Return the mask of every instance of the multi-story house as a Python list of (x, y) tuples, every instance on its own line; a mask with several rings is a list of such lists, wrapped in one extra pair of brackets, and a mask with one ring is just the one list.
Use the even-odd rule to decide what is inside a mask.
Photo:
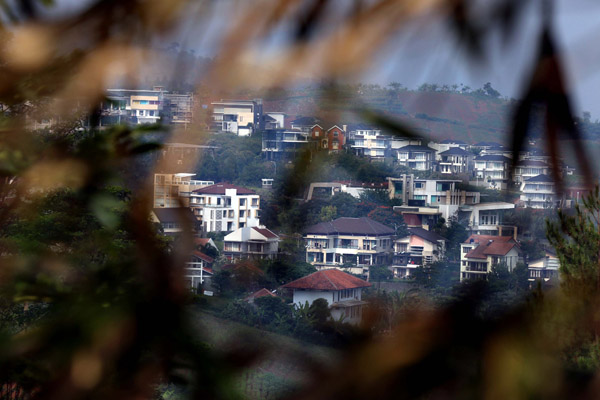
[(443, 174), (467, 174), (472, 170), (473, 166), (474, 155), (460, 147), (456, 146), (440, 153), (439, 154), (439, 171)]
[(311, 226), (305, 230), (306, 250), (306, 261), (315, 266), (318, 270), (330, 268), (341, 268), (358, 275), (368, 275), (368, 268), (372, 265), (385, 265), (391, 261), (392, 247), (392, 242), (394, 238), (394, 229), (366, 217), (361, 218), (339, 218), (330, 222), (324, 222)]
[(223, 254), (228, 260), (232, 261), (242, 259), (252, 259), (257, 260), (277, 258), (279, 237), (274, 233), (263, 226), (257, 227), (243, 227), (229, 234), (224, 237), (224, 247)]
[(355, 155), (368, 158), (372, 161), (384, 161), (385, 157), (389, 155), (391, 147), (391, 137), (381, 134), (381, 130), (376, 128), (361, 124), (350, 126), (349, 142), (351, 150)]
[(256, 99), (252, 100), (222, 100), (218, 102), (212, 102), (213, 113), (212, 129), (218, 132), (230, 132), (240, 136), (246, 136), (250, 135), (255, 131), (261, 129), (261, 126), (263, 110), (262, 99)]
[(408, 145), (395, 150), (395, 160), (399, 165), (403, 165), (412, 169), (420, 171), (429, 171), (433, 170), (435, 155), (435, 150), (429, 147), (420, 145)]
[(263, 115), (262, 129), (281, 129), (285, 128), (285, 113), (277, 112), (268, 112)]
[(163, 108), (164, 122), (167, 124), (186, 127), (186, 126), (192, 124), (193, 118), (194, 98), (192, 93), (183, 94), (175, 93), (163, 93), (164, 103)]
[(528, 265), (529, 277), (529, 282), (541, 281), (545, 283), (552, 281), (558, 281), (560, 276), (560, 263), (558, 258), (554, 252), (546, 250), (544, 257), (540, 259), (529, 261)]
[(183, 277), (187, 287), (200, 293), (201, 285), (206, 285), (205, 287), (209, 286), (214, 272), (212, 266), (214, 259), (211, 257), (195, 249), (190, 256), (190, 261), (187, 262), (183, 273)]
[(288, 289), (293, 291), (293, 302), (296, 307), (302, 307), (307, 304), (310, 306), (315, 300), (320, 299), (326, 300), (329, 306), (332, 320), (338, 320), (342, 319), (346, 323), (357, 324), (361, 321), (363, 308), (366, 304), (362, 299), (362, 289), (371, 286), (370, 283), (344, 272), (334, 269), (328, 269), (319, 271), (283, 285), (283, 288)]
[(487, 274), (491, 272), (493, 267), (500, 264), (506, 265), (511, 272), (522, 259), (520, 247), (513, 237), (505, 236), (471, 235), (465, 242), (461, 244), (461, 254), (460, 277), (461, 281), (468, 280), (487, 279)]
[(414, 270), (419, 267), (428, 265), (441, 259), (445, 252), (445, 245), (446, 239), (434, 232), (429, 231), (419, 227), (408, 228), (408, 236), (394, 240), (394, 253), (392, 269), (395, 277), (404, 278), (410, 277)]
[(162, 145), (160, 153), (162, 165), (166, 165), (175, 172), (184, 172), (196, 168), (199, 158), (205, 156), (214, 156), (216, 146), (201, 145), (185, 143), (167, 142)]
[(492, 189), (506, 189), (507, 185), (509, 171), (510, 159), (500, 155), (483, 155), (475, 158), (475, 164), (474, 168), (475, 176), (475, 185), (482, 186)]
[(325, 131), (325, 129), (321, 125), (317, 124), (311, 127), (311, 139), (317, 142), (317, 148), (321, 150), (326, 150), (330, 152), (338, 152), (342, 149), (346, 142), (345, 138), (346, 136), (345, 130), (335, 125)]
[(514, 166), (513, 181), (519, 184), (528, 179), (540, 175), (547, 175), (549, 172), (549, 166), (545, 162), (536, 160), (526, 159), (522, 159)]
[(177, 173), (173, 174), (154, 174), (154, 187), (153, 206), (156, 208), (186, 207), (190, 205), (189, 197), (192, 191), (208, 186), (214, 185), (214, 181), (193, 180), (192, 177), (196, 175), (192, 173)]
[(301, 150), (314, 148), (315, 141), (310, 140), (310, 133), (295, 129), (273, 129), (269, 130), (264, 130), (262, 134), (262, 155), (268, 160), (276, 161), (293, 159), (297, 154)]
[(100, 125), (107, 126), (117, 124), (148, 124), (157, 123), (161, 118), (161, 114), (163, 110), (165, 92), (162, 87), (155, 87), (151, 90), (107, 89), (107, 100), (101, 104), (101, 108)]
[(468, 231), (473, 234), (482, 235), (501, 236), (509, 231), (515, 232), (515, 227), (503, 225), (503, 220), (506, 210), (511, 210), (515, 209), (515, 204), (504, 202), (490, 202), (468, 205), (462, 205), (457, 212), (458, 220), (466, 226)]
[(560, 204), (560, 200), (557, 195), (554, 180), (548, 176), (543, 174), (527, 179), (521, 183), (521, 190), (520, 201), (523, 207), (541, 209), (558, 207)]
[(190, 200), (190, 206), (197, 218), (201, 219), (204, 231), (209, 232), (229, 232), (245, 227), (256, 227), (260, 225), (259, 217), (260, 207), (260, 197), (252, 190), (226, 183), (220, 183), (195, 190), (191, 193)]
[(438, 224), (439, 219), (442, 218), (442, 213), (438, 207), (429, 207), (410, 204), (413, 202), (424, 202), (421, 200), (409, 200), (408, 205), (404, 206), (394, 206), (392, 210), (402, 215), (405, 222), (408, 227), (421, 227), (427, 230), (429, 230)]
[(482, 151), (491, 150), (489, 149), (499, 148), (503, 147), (503, 145), (499, 143), (495, 142), (487, 141), (482, 141), (471, 145), (471, 148), (476, 149)]
[(299, 130), (305, 133), (310, 133), (312, 127), (318, 124), (320, 120), (314, 117), (308, 117), (310, 116), (304, 117), (301, 116), (290, 122), (291, 129), (295, 130)]

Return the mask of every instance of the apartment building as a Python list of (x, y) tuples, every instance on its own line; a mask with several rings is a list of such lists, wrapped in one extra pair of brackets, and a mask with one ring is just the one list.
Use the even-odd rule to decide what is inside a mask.
[(307, 228), (304, 233), (304, 238), (306, 242), (306, 261), (320, 270), (330, 268), (342, 268), (352, 273), (360, 275), (368, 275), (368, 266), (373, 265), (384, 265), (390, 262), (393, 248), (392, 244), (394, 237), (394, 229), (366, 217), (362, 218), (339, 218), (333, 221), (320, 223)]
[(492, 189), (506, 189), (508, 180), (510, 159), (501, 155), (483, 155), (475, 158), (474, 173), (475, 171), (475, 179), (474, 184)]
[(395, 150), (393, 155), (396, 162), (400, 165), (402, 165), (418, 171), (429, 171), (433, 170), (435, 158), (435, 150), (429, 147), (420, 145), (409, 145), (402, 147)]
[(192, 191), (215, 184), (213, 181), (196, 180), (191, 178), (197, 174), (189, 173), (176, 173), (174, 174), (154, 174), (154, 186), (153, 207), (158, 208), (188, 207), (190, 204), (190, 196)]
[(177, 93), (163, 93), (164, 104), (163, 107), (164, 123), (171, 125), (186, 127), (192, 123), (193, 121), (194, 98), (192, 93), (181, 94)]
[(314, 149), (316, 142), (311, 140), (310, 133), (295, 129), (269, 129), (262, 132), (262, 155), (268, 160), (278, 161), (283, 160), (291, 160), (301, 151), (307, 149)]
[(217, 132), (230, 132), (240, 136), (248, 136), (257, 130), (261, 129), (261, 123), (263, 119), (263, 110), (262, 99), (255, 99), (253, 100), (223, 100), (211, 103), (212, 107), (212, 129)]
[(437, 154), (439, 154), (439, 160), (438, 164), (440, 173), (445, 174), (466, 174), (472, 171), (473, 165), (474, 155), (457, 146)]
[(505, 236), (471, 235), (465, 242), (461, 244), (461, 254), (460, 277), (461, 281), (468, 280), (487, 279), (487, 274), (491, 272), (493, 267), (500, 264), (506, 265), (511, 272), (514, 269), (518, 262), (522, 261), (520, 247), (513, 237)]
[(277, 258), (279, 238), (276, 234), (263, 226), (257, 226), (255, 227), (243, 227), (229, 234), (224, 237), (224, 246), (223, 255), (230, 261), (245, 259), (261, 260), (266, 259), (272, 259)]
[(521, 183), (521, 188), (520, 202), (523, 207), (539, 209), (552, 208), (558, 207), (560, 204), (560, 200), (556, 192), (556, 185), (553, 179), (546, 175), (542, 174), (528, 179)]
[(192, 191), (190, 198), (190, 206), (197, 218), (201, 219), (204, 232), (229, 232), (237, 230), (244, 227), (256, 227), (260, 225), (259, 217), (260, 213), (260, 197), (252, 190), (226, 183), (219, 183)]
[(391, 147), (391, 137), (383, 135), (382, 134), (380, 129), (361, 124), (354, 125), (349, 128), (349, 142), (350, 148), (355, 155), (368, 158), (372, 161), (384, 161), (385, 157), (389, 155)]
[(408, 236), (394, 240), (394, 252), (392, 268), (395, 277), (402, 278), (407, 278), (411, 276), (416, 268), (430, 264), (439, 260), (444, 257), (446, 239), (435, 233), (419, 227), (408, 228)]

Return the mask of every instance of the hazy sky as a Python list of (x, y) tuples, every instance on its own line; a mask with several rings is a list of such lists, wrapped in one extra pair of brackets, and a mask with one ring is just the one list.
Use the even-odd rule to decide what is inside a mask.
[[(476, 64), (461, 50), (443, 22), (425, 27), (415, 23), (404, 28), (380, 54), (378, 58), (372, 60), (371, 67), (356, 80), (384, 85), (395, 80), (413, 89), (423, 83), (454, 84), (462, 83), (477, 89), (488, 81), (505, 96), (519, 97), (518, 89), (529, 74), (532, 59), (537, 51), (537, 41), (540, 23), (537, 11), (538, 1), (532, 1), (529, 12), (525, 12), (513, 40), (509, 46), (491, 45), (492, 50), (482, 64)], [(591, 111), (594, 119), (600, 119), (600, 28), (600, 0), (555, 0), (555, 35), (564, 50), (564, 59), (577, 111)], [(220, 0), (199, 2), (198, 4), (210, 4), (213, 17), (208, 21), (189, 21), (181, 26), (174, 39), (180, 42), (183, 48), (194, 49), (198, 54), (213, 56), (218, 54), (219, 39), (227, 27), (234, 9), (239, 9), (239, 5), (253, 0)], [(82, 9), (91, 0), (59, 0), (60, 13)], [(348, 0), (343, 0), (338, 4), (351, 4)], [(272, 41), (277, 44), (277, 34)]]

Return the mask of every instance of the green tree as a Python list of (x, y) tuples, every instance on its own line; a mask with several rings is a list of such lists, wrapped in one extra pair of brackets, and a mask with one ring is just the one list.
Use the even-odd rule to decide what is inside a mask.
[(319, 220), (322, 222), (329, 222), (337, 218), (337, 208), (334, 206), (323, 206), (319, 214)]
[(387, 266), (383, 265), (370, 265), (369, 268), (369, 280), (373, 282), (378, 282), (391, 280), (393, 277), (393, 273), (391, 269)]

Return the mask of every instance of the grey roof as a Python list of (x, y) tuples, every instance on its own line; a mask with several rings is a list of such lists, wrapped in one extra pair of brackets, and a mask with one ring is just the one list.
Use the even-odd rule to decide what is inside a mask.
[(541, 174), (534, 177), (527, 179), (526, 182), (554, 182), (554, 180), (550, 177), (544, 174)]
[(455, 155), (466, 156), (473, 155), (473, 154), (466, 151), (459, 147), (453, 147), (448, 150), (440, 153), (438, 154), (441, 155)]
[(522, 160), (517, 163), (516, 165), (519, 166), (533, 166), (544, 167), (548, 167), (548, 164), (542, 161), (526, 159), (527, 160)]
[(394, 229), (373, 220), (367, 217), (355, 218), (342, 217), (330, 222), (323, 222), (307, 228), (304, 232), (306, 234), (317, 234), (330, 235), (343, 234), (366, 235), (387, 235), (394, 234)]
[(292, 121), (291, 124), (298, 125), (308, 125), (312, 126), (318, 123), (319, 121), (320, 120), (314, 117), (307, 116), (305, 117), (299, 117)]
[(502, 147), (502, 144), (495, 142), (491, 142), (483, 141), (475, 144), (472, 146), (483, 147), (498, 147), (498, 146)]
[(408, 228), (408, 232), (412, 235), (415, 235), (420, 237), (430, 242), (435, 243), (442, 240), (446, 240), (445, 238), (434, 232), (430, 231), (427, 230), (420, 227), (415, 227), (413, 228)]
[(190, 208), (186, 207), (181, 208), (153, 208), (153, 212), (161, 223), (172, 222), (180, 222), (184, 219), (188, 219), (196, 223), (196, 219)]
[(510, 159), (504, 156), (500, 155), (481, 155), (483, 156), (479, 156), (474, 160), (483, 161), (500, 161), (509, 163)]
[(429, 147), (420, 145), (408, 145), (398, 149), (398, 150), (415, 151), (425, 151), (434, 152), (435, 150)]

